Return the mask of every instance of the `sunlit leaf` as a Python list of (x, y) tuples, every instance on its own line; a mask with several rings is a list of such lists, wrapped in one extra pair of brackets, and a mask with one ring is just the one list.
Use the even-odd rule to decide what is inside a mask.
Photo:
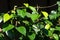
[(24, 4), (27, 8), (29, 5), (28, 3), (24, 3)]
[(44, 11), (42, 11), (42, 15), (43, 14), (45, 18), (48, 18), (48, 13)]
[(46, 30), (50, 29), (51, 25), (50, 24), (46, 24), (45, 27), (45, 29), (48, 29)]
[(11, 19), (12, 17), (12, 15), (10, 15), (7, 13), (3, 15), (3, 21), (4, 23)]
[(10, 10), (12, 11), (10, 12), (15, 14), (16, 13), (15, 10)]

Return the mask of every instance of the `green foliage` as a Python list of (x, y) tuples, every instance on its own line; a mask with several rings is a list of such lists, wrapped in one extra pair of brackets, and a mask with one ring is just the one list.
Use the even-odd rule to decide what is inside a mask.
[(22, 17), (23, 19), (26, 15), (26, 10), (25, 9), (19, 10), (21, 9), (17, 9), (17, 11), (18, 15)]
[(4, 32), (8, 31), (14, 28), (14, 25), (8, 24), (9, 25), (2, 29), (3, 31)]
[(56, 39), (54, 40), (59, 40), (59, 38), (57, 34), (53, 34), (53, 37)]
[(32, 33), (34, 34), (29, 35), (27, 36), (31, 39), (29, 40), (34, 40), (36, 35), (37, 34)]
[[(60, 40), (60, 8), (59, 10), (60, 6), (60, 2), (56, 3), (58, 4), (58, 10), (54, 11), (53, 9), (49, 15), (47, 12), (43, 11), (42, 10), (39, 14), (37, 11), (34, 7), (30, 6), (28, 5), (30, 4), (23, 4), (27, 7), (26, 8), (21, 8), (23, 9), (17, 8), (14, 9), (16, 10), (12, 10), (11, 9), (10, 14), (9, 13), (5, 13), (1, 15), (0, 16), (0, 23), (2, 24), (2, 28), (0, 28), (0, 40), (6, 40), (8, 39), (4, 39), (7, 38), (9, 39), (7, 40), (47, 40), (51, 39), (51, 40), (55, 39), (53, 40)], [(30, 12), (28, 12), (27, 8), (30, 10), (32, 11)], [(1, 33), (1, 31), (2, 31), (2, 32)], [(9, 37), (7, 37), (7, 36), (8, 36)], [(47, 38), (48, 38), (48, 39), (47, 39)]]
[(41, 16), (38, 14), (31, 14), (30, 18), (32, 19), (32, 21), (38, 20), (37, 19)]
[(17, 28), (16, 27), (17, 31), (18, 31), (25, 36), (26, 36), (26, 30), (24, 26), (21, 26)]

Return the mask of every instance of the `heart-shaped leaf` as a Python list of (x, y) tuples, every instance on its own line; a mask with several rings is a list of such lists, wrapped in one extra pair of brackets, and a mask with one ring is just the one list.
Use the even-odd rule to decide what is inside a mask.
[(23, 19), (26, 15), (26, 10), (24, 8), (23, 10), (17, 9), (17, 11), (18, 15), (22, 17)]
[(4, 23), (11, 19), (12, 17), (12, 15), (10, 15), (7, 13), (3, 15), (3, 21)]
[(31, 14), (31, 17), (32, 21), (38, 20), (37, 19), (41, 16), (39, 14)]
[(34, 40), (36, 35), (37, 34), (32, 33), (34, 34), (27, 36), (31, 39), (29, 40)]
[(19, 26), (21, 27), (16, 27), (17, 31), (24, 35), (25, 37), (26, 35), (26, 28), (23, 26)]

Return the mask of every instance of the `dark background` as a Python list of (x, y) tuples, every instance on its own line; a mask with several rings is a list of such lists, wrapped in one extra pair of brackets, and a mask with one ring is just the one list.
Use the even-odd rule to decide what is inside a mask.
[[(19, 7), (23, 6), (23, 3), (29, 3), (29, 5), (33, 6), (37, 6), (37, 4), (42, 7), (45, 6), (49, 6), (54, 4), (58, 1), (56, 0), (0, 0), (0, 13), (6, 12), (12, 9), (13, 9), (14, 5), (17, 5)], [(40, 9), (43, 10), (49, 11), (57, 9), (57, 5), (55, 6), (50, 8)], [(48, 10), (49, 9), (51, 10)]]

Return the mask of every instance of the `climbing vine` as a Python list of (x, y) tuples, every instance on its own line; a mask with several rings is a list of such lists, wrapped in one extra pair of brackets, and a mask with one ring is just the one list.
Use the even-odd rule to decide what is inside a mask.
[[(48, 39), (53, 40), (60, 40), (60, 2), (59, 1), (57, 2), (58, 6), (58, 10), (54, 11), (53, 9), (50, 14), (45, 11), (40, 10), (42, 11), (39, 13), (37, 11), (35, 8), (36, 7), (33, 7), (28, 4), (24, 3), (24, 4), (26, 8), (23, 8), (21, 9), (15, 6), (14, 9), (6, 13), (2, 13), (0, 16), (0, 22), (1, 26), (0, 31), (0, 40), (50, 40)], [(27, 9), (31, 10), (31, 12), (28, 12)]]

